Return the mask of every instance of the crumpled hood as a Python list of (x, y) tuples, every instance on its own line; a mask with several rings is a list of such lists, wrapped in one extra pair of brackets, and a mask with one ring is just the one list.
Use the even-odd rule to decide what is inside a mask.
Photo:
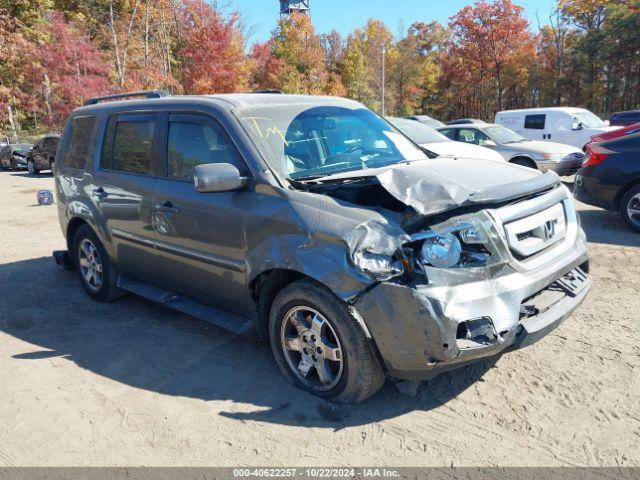
[(320, 179), (327, 182), (340, 179), (377, 178), (383, 188), (398, 200), (413, 208), (420, 214), (429, 215), (465, 206), (506, 201), (545, 190), (559, 184), (560, 180), (555, 172), (540, 173), (532, 169), (511, 164), (474, 159), (437, 158), (377, 168), (347, 172)]

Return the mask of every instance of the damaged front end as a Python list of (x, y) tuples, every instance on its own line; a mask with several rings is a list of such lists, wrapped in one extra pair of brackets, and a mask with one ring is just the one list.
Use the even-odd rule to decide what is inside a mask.
[(384, 172), (376, 177), (386, 192), (410, 209), (387, 212), (388, 222), (369, 222), (358, 225), (346, 239), (352, 263), (375, 280), (375, 285), (356, 297), (353, 305), (369, 330), (390, 376), (408, 380), (428, 379), (443, 371), (514, 348), (526, 346), (541, 338), (559, 325), (585, 298), (591, 283), (587, 270), (586, 243), (569, 193), (553, 173), (504, 185), (501, 190), (488, 186), (483, 190), (466, 191), (458, 184), (446, 183), (440, 177), (439, 202), (419, 203), (417, 199), (434, 195), (427, 183), (417, 188), (405, 171), (393, 169), (393, 173)]

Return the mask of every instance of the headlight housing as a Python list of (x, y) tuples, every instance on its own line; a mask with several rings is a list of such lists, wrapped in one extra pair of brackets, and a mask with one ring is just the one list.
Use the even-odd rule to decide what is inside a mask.
[(492, 266), (504, 261), (505, 255), (503, 242), (497, 232), (489, 215), (485, 211), (454, 218), (444, 223), (433, 226), (429, 229), (412, 234), (409, 241), (402, 250), (412, 270), (416, 272), (426, 274), (429, 269), (448, 270), (467, 268), (479, 268)]
[(561, 153), (544, 153), (542, 156), (544, 160), (560, 161), (564, 159), (566, 155)]

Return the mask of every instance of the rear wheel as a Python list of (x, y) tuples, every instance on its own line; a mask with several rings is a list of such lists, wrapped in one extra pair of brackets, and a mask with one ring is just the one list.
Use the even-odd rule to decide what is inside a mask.
[(640, 232), (640, 184), (628, 190), (622, 198), (620, 204), (620, 213), (627, 224), (633, 229)]
[(79, 278), (86, 292), (92, 299), (103, 302), (112, 301), (124, 295), (123, 291), (117, 287), (117, 274), (104, 247), (93, 230), (86, 224), (78, 228), (73, 241), (73, 258)]
[(361, 327), (357, 323), (344, 304), (325, 288), (307, 280), (303, 280), (288, 285), (276, 297), (270, 310), (270, 339), (273, 352), (281, 372), (294, 385), (318, 396), (342, 403), (359, 403), (376, 393), (384, 383), (384, 374)]

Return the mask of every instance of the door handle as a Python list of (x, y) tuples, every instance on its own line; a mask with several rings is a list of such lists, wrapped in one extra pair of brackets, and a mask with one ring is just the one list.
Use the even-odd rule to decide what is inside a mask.
[(167, 213), (169, 213), (174, 214), (179, 213), (179, 209), (170, 201), (165, 201), (164, 203), (155, 205), (156, 210), (161, 210)]
[(109, 194), (104, 190), (103, 186), (93, 190), (93, 192), (96, 196), (101, 197), (105, 197)]

